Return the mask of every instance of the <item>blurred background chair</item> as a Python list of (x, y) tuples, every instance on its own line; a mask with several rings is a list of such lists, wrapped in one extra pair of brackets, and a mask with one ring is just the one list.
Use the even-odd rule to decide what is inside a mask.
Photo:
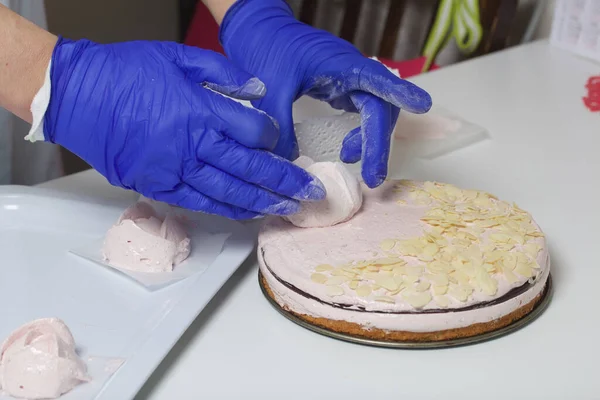
[[(406, 77), (435, 68), (503, 49), (532, 38), (542, 15), (553, 2), (546, 0), (288, 0), (297, 18), (303, 22), (328, 31), (352, 43), (367, 56), (375, 56), (381, 59), (388, 65), (399, 69), (402, 75)], [(218, 51), (222, 51), (215, 36), (218, 28), (205, 7), (198, 0), (180, 0), (180, 20), (181, 30), (187, 44), (208, 48)]]

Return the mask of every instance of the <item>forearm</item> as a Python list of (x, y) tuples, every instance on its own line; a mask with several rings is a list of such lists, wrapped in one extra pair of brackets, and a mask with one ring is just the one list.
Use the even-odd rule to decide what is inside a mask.
[(218, 24), (220, 25), (228, 9), (234, 4), (236, 0), (202, 0), (203, 2), (208, 8)]
[(42, 29), (0, 4), (0, 105), (24, 120), (30, 123), (32, 118), (30, 111), (30, 106), (34, 96), (43, 84), (45, 72), (52, 55), (53, 50), (57, 37)]

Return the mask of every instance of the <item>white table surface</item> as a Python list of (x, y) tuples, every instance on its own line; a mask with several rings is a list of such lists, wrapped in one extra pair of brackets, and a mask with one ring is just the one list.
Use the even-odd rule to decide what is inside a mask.
[[(415, 160), (399, 175), (416, 179), (431, 179), (489, 191), (505, 199), (513, 200), (533, 214), (548, 236), (556, 294), (548, 310), (527, 328), (500, 339), (477, 345), (446, 350), (414, 351), (377, 349), (340, 342), (309, 332), (284, 319), (264, 300), (257, 283), (257, 262), (251, 256), (194, 323), (138, 395), (140, 399), (409, 399), (600, 399), (600, 264), (594, 253), (600, 242), (600, 114), (587, 111), (581, 101), (588, 76), (600, 74), (600, 66), (539, 42), (418, 76), (414, 81), (430, 91), (435, 101), (490, 130), (492, 139), (431, 161)], [(98, 201), (128, 204), (136, 197), (108, 185), (96, 172), (87, 172), (44, 184), (43, 186), (85, 194)]]

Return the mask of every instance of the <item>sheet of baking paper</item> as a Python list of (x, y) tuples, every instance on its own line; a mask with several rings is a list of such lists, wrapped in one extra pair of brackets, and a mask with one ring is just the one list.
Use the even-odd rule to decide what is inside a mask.
[[(119, 358), (113, 358), (94, 356), (82, 357), (87, 367), (87, 373), (91, 378), (91, 382), (82, 383), (60, 397), (61, 400), (70, 400), (93, 399), (98, 395), (106, 383), (112, 376), (123, 364), (126, 360)], [(0, 391), (0, 400), (14, 400), (15, 398)]]
[(432, 159), (469, 146), (490, 138), (489, 133), (482, 127), (466, 120), (455, 113), (441, 106), (434, 105), (427, 114), (413, 114), (406, 112), (401, 112), (394, 132), (395, 145), (399, 146), (399, 142), (409, 142), (412, 156), (421, 158)]
[(158, 290), (205, 271), (221, 253), (227, 239), (231, 236), (231, 232), (219, 232), (211, 231), (211, 227), (203, 226), (199, 221), (200, 214), (174, 207), (143, 198), (139, 200), (151, 203), (160, 218), (164, 218), (167, 212), (172, 212), (184, 225), (191, 242), (191, 252), (189, 257), (181, 263), (175, 266), (172, 272), (150, 273), (136, 272), (112, 266), (105, 262), (102, 252), (104, 238), (100, 237), (83, 246), (70, 250), (70, 253), (91, 261), (90, 265), (98, 265), (135, 282), (151, 291)]
[[(396, 165), (414, 157), (430, 159), (474, 144), (490, 137), (488, 132), (482, 127), (468, 121), (442, 106), (434, 106), (429, 113), (419, 115), (406, 112), (401, 112), (393, 134), (393, 141), (390, 162)], [(339, 152), (344, 138), (348, 132), (360, 125), (360, 115), (351, 113), (344, 113), (336, 115), (305, 119), (294, 125), (301, 155), (305, 155), (316, 161), (339, 161)]]

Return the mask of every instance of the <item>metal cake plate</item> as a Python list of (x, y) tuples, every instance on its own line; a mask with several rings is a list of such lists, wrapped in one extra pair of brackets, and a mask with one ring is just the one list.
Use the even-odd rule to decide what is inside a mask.
[(510, 324), (497, 330), (470, 337), (439, 341), (426, 342), (388, 341), (369, 339), (352, 335), (336, 332), (307, 322), (280, 307), (275, 300), (269, 296), (263, 284), (262, 275), (259, 270), (258, 278), (260, 287), (263, 294), (272, 306), (281, 314), (288, 319), (304, 328), (325, 336), (336, 339), (357, 344), (379, 347), (403, 349), (436, 349), (454, 347), (474, 344), (492, 340), (516, 331), (524, 327), (540, 316), (550, 303), (553, 291), (553, 286), (551, 273), (548, 277), (547, 283), (543, 293), (542, 298), (530, 313)]

